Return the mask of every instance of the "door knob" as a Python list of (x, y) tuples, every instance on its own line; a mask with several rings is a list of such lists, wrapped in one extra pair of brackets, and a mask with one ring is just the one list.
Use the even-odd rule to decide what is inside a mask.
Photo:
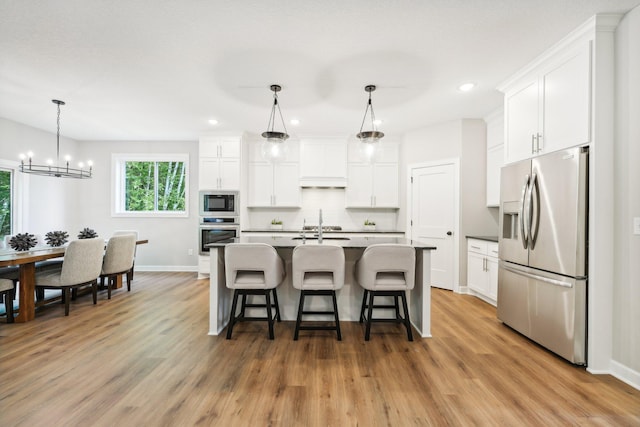
[(449, 236), (451, 236), (453, 233), (451, 231), (447, 231), (446, 235), (447, 234)]

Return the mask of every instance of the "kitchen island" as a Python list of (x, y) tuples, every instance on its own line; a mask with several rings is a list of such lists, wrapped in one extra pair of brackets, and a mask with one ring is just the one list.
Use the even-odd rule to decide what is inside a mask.
[[(338, 305), (341, 320), (350, 321), (359, 321), (363, 290), (355, 281), (354, 270), (355, 263), (368, 246), (381, 243), (408, 244), (416, 249), (416, 277), (415, 286), (408, 296), (409, 307), (411, 322), (422, 337), (430, 337), (430, 305), (431, 301), (430, 288), (430, 251), (437, 248), (421, 242), (402, 238), (390, 237), (324, 237), (322, 245), (335, 245), (343, 247), (345, 252), (345, 283), (343, 288), (337, 292)], [(231, 239), (209, 244), (210, 252), (210, 310), (209, 335), (218, 335), (224, 328), (228, 322), (231, 307), (232, 291), (225, 286), (224, 247), (230, 243), (265, 243), (274, 247), (285, 262), (286, 274), (285, 281), (277, 288), (282, 320), (296, 320), (299, 291), (293, 288), (291, 281), (291, 262), (293, 249), (299, 245), (319, 245), (318, 240), (310, 235), (305, 239), (295, 236), (268, 236), (264, 235)], [(311, 303), (314, 309), (321, 309), (326, 301), (314, 299)]]

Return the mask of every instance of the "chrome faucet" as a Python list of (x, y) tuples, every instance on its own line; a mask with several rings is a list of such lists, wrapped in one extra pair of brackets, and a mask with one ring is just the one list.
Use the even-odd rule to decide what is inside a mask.
[(302, 238), (303, 243), (307, 242), (306, 241), (306, 235), (305, 231), (306, 227), (306, 220), (307, 219), (303, 218), (303, 226), (300, 235)]
[(322, 209), (319, 209), (319, 216), (318, 235), (318, 243), (321, 244), (322, 242), (323, 237), (322, 222)]

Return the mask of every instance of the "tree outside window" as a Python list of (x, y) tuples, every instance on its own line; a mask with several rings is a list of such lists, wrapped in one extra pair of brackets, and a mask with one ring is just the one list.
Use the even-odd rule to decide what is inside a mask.
[(119, 155), (113, 158), (116, 172), (115, 210), (114, 215), (157, 216), (187, 216), (188, 172), (188, 155), (166, 155), (162, 156), (146, 155)]

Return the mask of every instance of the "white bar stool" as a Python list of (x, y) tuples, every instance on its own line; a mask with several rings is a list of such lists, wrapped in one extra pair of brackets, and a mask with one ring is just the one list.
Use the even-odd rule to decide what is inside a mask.
[[(365, 341), (369, 341), (370, 336), (371, 322), (387, 322), (402, 323), (406, 327), (408, 340), (413, 341), (409, 312), (406, 297), (406, 292), (414, 288), (415, 280), (415, 250), (411, 245), (389, 244), (378, 244), (367, 247), (355, 265), (356, 279), (364, 291), (359, 323), (366, 322)], [(395, 318), (373, 318), (373, 309), (384, 309), (395, 309)], [(380, 305), (374, 305), (375, 296), (390, 296), (394, 298), (394, 304)], [(404, 318), (400, 313), (398, 298), (402, 300)]]
[[(276, 288), (283, 280), (285, 275), (284, 262), (272, 246), (262, 243), (233, 243), (225, 246), (225, 265), (226, 287), (234, 290), (233, 300), (227, 332), (227, 339), (231, 339), (233, 327), (239, 321), (268, 321), (269, 339), (274, 340), (274, 318), (281, 321)], [(266, 308), (266, 317), (258, 317), (246, 316), (245, 312), (246, 308)], [(266, 304), (246, 303), (249, 295), (264, 295)], [(240, 313), (236, 315), (238, 296), (242, 296)], [(272, 308), (275, 308), (275, 318), (272, 314)], [(270, 301), (273, 294), (274, 303)]]
[[(341, 334), (336, 296), (336, 291), (344, 286), (345, 264), (344, 250), (340, 246), (322, 245), (303, 245), (295, 247), (292, 256), (292, 280), (293, 286), (301, 291), (295, 330), (294, 335), (294, 340), (298, 340), (300, 330), (336, 330), (338, 342), (341, 340)], [(332, 296), (333, 311), (304, 310), (305, 297), (314, 295)], [(335, 320), (332, 326), (311, 325), (309, 326), (301, 325), (303, 315), (333, 315)]]

